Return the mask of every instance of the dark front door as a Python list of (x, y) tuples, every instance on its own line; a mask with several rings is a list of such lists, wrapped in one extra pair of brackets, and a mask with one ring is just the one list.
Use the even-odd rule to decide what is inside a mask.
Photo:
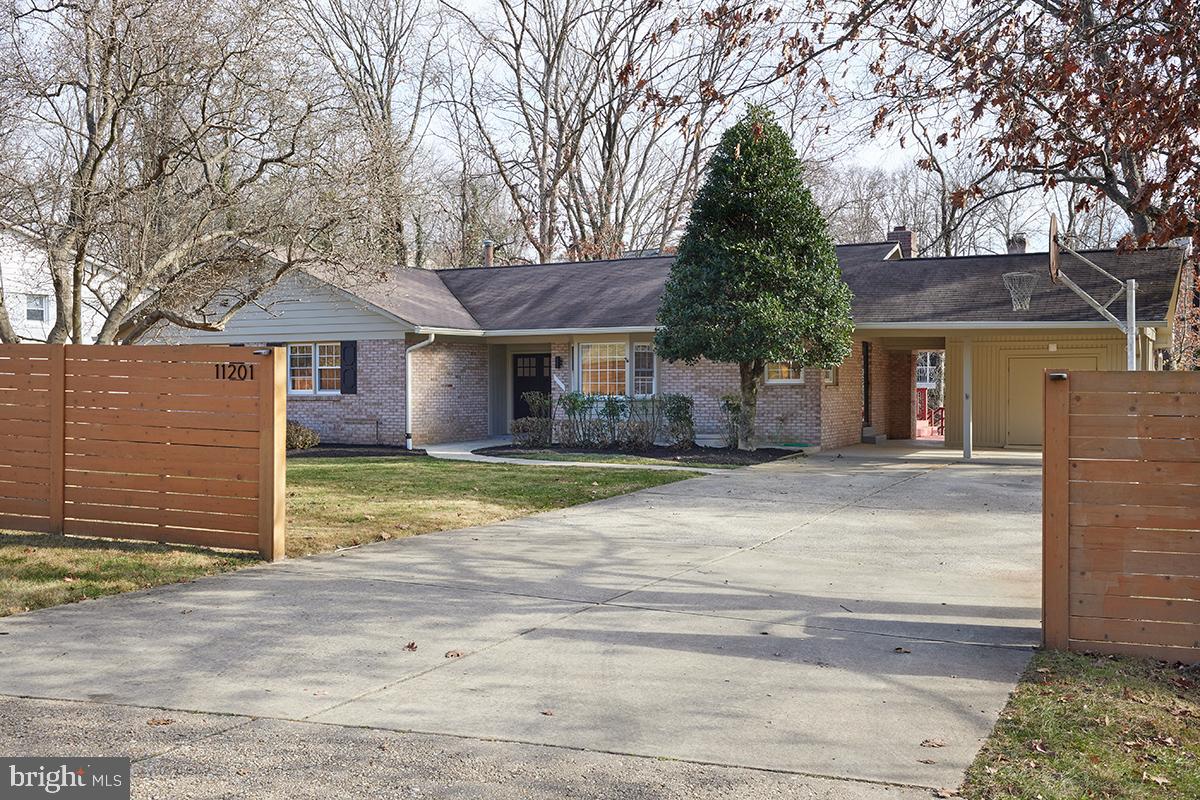
[(523, 397), (524, 393), (534, 391), (551, 393), (551, 354), (516, 354), (512, 356), (513, 419), (519, 419), (530, 416), (530, 409)]

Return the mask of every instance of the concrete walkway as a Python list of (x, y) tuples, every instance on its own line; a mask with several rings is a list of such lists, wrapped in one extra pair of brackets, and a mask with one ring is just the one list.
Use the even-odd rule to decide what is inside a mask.
[(474, 450), (512, 444), (512, 437), (495, 437), (490, 439), (464, 442), (446, 443), (429, 446), (425, 448), (428, 455), (434, 458), (489, 463), (554, 466), (558, 467), (569, 466), (576, 467), (649, 470), (680, 470), (704, 474), (720, 474), (729, 472), (729, 469), (709, 468), (681, 465), (629, 464), (597, 461), (568, 461), (504, 457), (476, 454)]
[(955, 787), (1002, 708), (1039, 635), (1038, 470), (1030, 467), (947, 464), (822, 455), (703, 477), (592, 504), (490, 526), (401, 540), (0, 620), (0, 753), (133, 754), (135, 797), (749, 798), (926, 798), (932, 788)]

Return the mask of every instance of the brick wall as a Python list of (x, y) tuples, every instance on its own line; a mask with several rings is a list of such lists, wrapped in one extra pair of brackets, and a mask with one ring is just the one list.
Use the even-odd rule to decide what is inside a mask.
[[(551, 394), (556, 416), (559, 414), (558, 407), (558, 400), (564, 393), (572, 390), (572, 376), (571, 349), (569, 344), (564, 342), (554, 342), (549, 345), (551, 356)], [(555, 359), (561, 359), (562, 367), (555, 367)], [(566, 389), (561, 389), (555, 381), (556, 377)]]
[(888, 381), (888, 352), (879, 343), (875, 342), (871, 344), (870, 366), (870, 411), (871, 427), (878, 433), (887, 435)]
[[(821, 439), (820, 406), (822, 375), (821, 370), (807, 370), (804, 384), (764, 384), (760, 386), (756, 421), (759, 440), (765, 443), (796, 442), (819, 444)], [(682, 393), (693, 397), (696, 429), (698, 437), (725, 436), (725, 424), (719, 400), (724, 395), (739, 392), (739, 373), (737, 365), (703, 360), (694, 365), (660, 360), (658, 364), (658, 387), (660, 393)]]
[(323, 442), (347, 444), (377, 444), (404, 445), (404, 369), (403, 344), (398, 340), (360, 340), (358, 344), (358, 393), (354, 395), (288, 395), (287, 418), (310, 427), (319, 433)]
[(889, 351), (887, 355), (886, 396), (886, 428), (885, 432), (889, 439), (911, 439), (915, 433), (916, 395), (915, 390), (916, 356), (915, 352)]
[[(484, 342), (439, 341), (412, 353), (413, 431), (415, 445), (420, 446), (449, 441), (483, 439), (488, 437), (488, 348)], [(400, 413), (403, 426), (403, 406), (401, 402)]]
[(824, 385), (821, 394), (821, 448), (834, 449), (860, 443), (862, 436), (863, 367), (861, 343), (856, 341), (850, 354), (837, 370), (837, 383), (833, 385)]

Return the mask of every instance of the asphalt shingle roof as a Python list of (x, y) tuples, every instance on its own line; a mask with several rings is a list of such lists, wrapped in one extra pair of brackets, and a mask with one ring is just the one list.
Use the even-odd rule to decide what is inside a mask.
[[(493, 331), (636, 327), (653, 327), (673, 255), (595, 261), (433, 271), (407, 270), (385, 281), (343, 288), (419, 326)], [(1099, 320), (1098, 314), (1064, 286), (1049, 283), (1046, 253), (887, 260), (896, 245), (886, 242), (837, 246), (838, 258), (845, 279), (854, 294), (853, 315), (857, 324), (911, 324), (949, 322), (1070, 322)], [(1087, 251), (1082, 254), (1119, 278), (1138, 279), (1138, 317), (1146, 321), (1165, 319), (1183, 256), (1180, 249), (1162, 248), (1135, 252)], [(1065, 251), (1061, 268), (1083, 288), (1107, 300), (1117, 286)], [(1038, 275), (1029, 311), (1014, 312), (1001, 275), (1015, 271)], [(1123, 299), (1111, 308), (1119, 318), (1124, 314)]]
[[(1051, 284), (1048, 274), (1048, 256), (1045, 252), (1007, 255), (907, 259), (882, 263), (842, 263), (843, 275), (856, 296), (853, 304), (855, 323), (978, 322), (1067, 322), (1101, 320), (1098, 314), (1066, 286)], [(1143, 320), (1164, 320), (1183, 257), (1181, 249), (1161, 248), (1127, 253), (1111, 251), (1080, 251), (1083, 255), (1119, 279), (1137, 279), (1138, 317)], [(1066, 251), (1061, 256), (1061, 270), (1081, 287), (1104, 302), (1114, 295), (1118, 286)], [(1011, 297), (1001, 277), (1008, 272), (1028, 272), (1037, 275), (1029, 311), (1012, 311)], [(1109, 308), (1119, 319), (1124, 317), (1124, 298)]]

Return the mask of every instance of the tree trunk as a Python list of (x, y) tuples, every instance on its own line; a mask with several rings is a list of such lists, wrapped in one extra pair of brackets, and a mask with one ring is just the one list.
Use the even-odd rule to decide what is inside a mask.
[(760, 380), (763, 370), (763, 362), (757, 361), (739, 363), (741, 400), (740, 417), (738, 421), (738, 450), (755, 450), (755, 425), (757, 409), (757, 394)]

